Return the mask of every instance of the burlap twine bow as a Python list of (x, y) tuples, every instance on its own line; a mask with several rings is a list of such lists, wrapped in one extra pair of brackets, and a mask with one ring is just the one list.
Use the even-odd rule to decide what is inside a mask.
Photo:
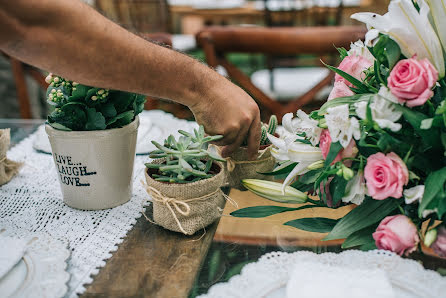
[[(220, 191), (224, 197), (228, 197), (223, 193), (221, 189), (217, 189), (217, 190), (209, 194), (199, 197), (191, 199), (185, 200), (181, 200), (165, 196), (159, 191), (156, 188), (149, 186), (142, 181), (141, 181), (147, 193), (151, 196), (152, 200), (160, 203), (166, 206), (170, 212), (178, 227), (183, 234), (189, 234), (183, 227), (176, 213), (177, 212), (185, 217), (189, 216), (191, 212), (191, 208), (189, 203), (208, 199), (212, 197)], [(143, 211), (143, 215), (148, 221), (152, 222), (152, 220), (148, 218), (146, 214)]]
[(23, 163), (10, 160), (7, 158), (6, 154), (9, 148), (10, 142), (10, 129), (1, 129), (0, 132), (0, 186), (7, 183), (18, 173), (20, 168), (22, 167)]

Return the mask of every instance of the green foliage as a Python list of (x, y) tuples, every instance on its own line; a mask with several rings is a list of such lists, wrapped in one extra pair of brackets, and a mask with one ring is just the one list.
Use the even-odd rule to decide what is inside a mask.
[(289, 221), (283, 224), (285, 225), (294, 227), (299, 229), (302, 230), (311, 232), (324, 233), (330, 232), (337, 223), (339, 221), (335, 219), (316, 217), (312, 218), (302, 218)]
[(195, 129), (193, 134), (180, 130), (179, 133), (183, 135), (176, 140), (172, 134), (164, 141), (164, 146), (155, 141), (151, 141), (158, 149), (151, 152), (150, 157), (155, 159), (164, 158), (164, 162), (160, 164), (152, 163), (145, 163), (146, 167), (150, 169), (156, 169), (159, 173), (151, 175), (156, 181), (175, 183), (190, 183), (209, 178), (216, 174), (211, 171), (212, 165), (214, 161), (219, 161), (224, 162), (225, 160), (207, 150), (209, 142), (215, 142), (223, 137), (219, 135), (215, 136), (205, 136), (204, 127), (200, 125), (199, 130)]
[(399, 205), (397, 200), (389, 198), (381, 201), (370, 198), (366, 198), (363, 203), (351, 211), (338, 222), (330, 233), (323, 239), (326, 240), (343, 239), (360, 230), (374, 224), (379, 222), (396, 209)]
[(258, 206), (243, 208), (232, 212), (230, 215), (236, 217), (259, 218), (267, 217), (273, 215), (285, 212), (302, 210), (303, 209), (313, 208), (315, 207), (310, 205), (307, 205), (303, 206), (294, 208), (290, 207), (272, 206)]
[(47, 90), (47, 102), (56, 108), (48, 115), (48, 123), (55, 129), (80, 131), (89, 130), (101, 130), (122, 127), (132, 122), (138, 114), (144, 110), (145, 96), (116, 90), (110, 90), (87, 86), (70, 81), (60, 77), (49, 75), (46, 80), (50, 85)]

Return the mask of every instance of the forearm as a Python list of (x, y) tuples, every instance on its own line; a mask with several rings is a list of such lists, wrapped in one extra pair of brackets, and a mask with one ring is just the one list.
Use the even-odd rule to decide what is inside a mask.
[(79, 1), (47, 0), (17, 0), (12, 4), (0, 4), (0, 48), (5, 52), (23, 61), (80, 83), (107, 88), (119, 89), (173, 100), (190, 106), (196, 104), (216, 81), (220, 81), (217, 74), (192, 58), (146, 41), (108, 20), (87, 5)]

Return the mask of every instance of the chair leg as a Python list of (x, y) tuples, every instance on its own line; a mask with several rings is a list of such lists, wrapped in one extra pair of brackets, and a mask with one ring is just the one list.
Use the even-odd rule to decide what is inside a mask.
[(25, 119), (31, 119), (32, 117), (31, 112), (31, 108), (28, 91), (25, 78), (25, 74), (23, 64), (19, 61), (11, 57), (10, 56), (11, 66), (12, 72), (15, 80), (17, 97), (19, 104), (21, 117)]

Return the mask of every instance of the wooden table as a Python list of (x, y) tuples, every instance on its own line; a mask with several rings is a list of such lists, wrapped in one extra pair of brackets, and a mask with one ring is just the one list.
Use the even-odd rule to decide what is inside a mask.
[[(180, 27), (183, 34), (195, 34), (201, 30), (204, 26), (211, 25), (228, 25), (251, 24), (262, 25), (264, 18), (264, 11), (256, 8), (254, 1), (248, 1), (242, 6), (233, 8), (215, 9), (202, 9), (191, 6), (170, 6), (170, 11), (176, 28)], [(378, 4), (375, 2), (383, 2), (383, 0), (379, 0), (374, 2), (371, 0), (361, 0), (360, 6), (343, 7), (343, 19), (342, 24), (351, 24), (353, 21), (349, 18), (351, 14), (366, 9), (366, 8), (375, 11), (374, 6)], [(381, 3), (377, 5), (383, 6)]]
[[(230, 197), (237, 202), (238, 207), (227, 203), (221, 220), (193, 236), (189, 237), (165, 230), (149, 222), (143, 217), (139, 218), (118, 249), (94, 278), (93, 282), (81, 297), (194, 297), (198, 294), (206, 293), (213, 284), (227, 280), (234, 275), (239, 273), (245, 264), (255, 261), (265, 253), (273, 251), (283, 251), (310, 250), (316, 252), (340, 252), (339, 241), (322, 242), (323, 234), (303, 232), (281, 224), (289, 219), (310, 216), (317, 216), (337, 218), (348, 212), (348, 208), (336, 210), (324, 209), (308, 209), (287, 214), (271, 216), (265, 219), (244, 219), (228, 217), (229, 213), (235, 209), (249, 206), (275, 204), (247, 192), (234, 191), (230, 191)], [(11, 143), (12, 147), (35, 130), (44, 120), (30, 121), (0, 119), (0, 128), (11, 128)], [(429, 255), (414, 254), (410, 257), (421, 261), (424, 266), (431, 269), (446, 268), (446, 261)], [(152, 211), (150, 205), (146, 211), (149, 217)]]

